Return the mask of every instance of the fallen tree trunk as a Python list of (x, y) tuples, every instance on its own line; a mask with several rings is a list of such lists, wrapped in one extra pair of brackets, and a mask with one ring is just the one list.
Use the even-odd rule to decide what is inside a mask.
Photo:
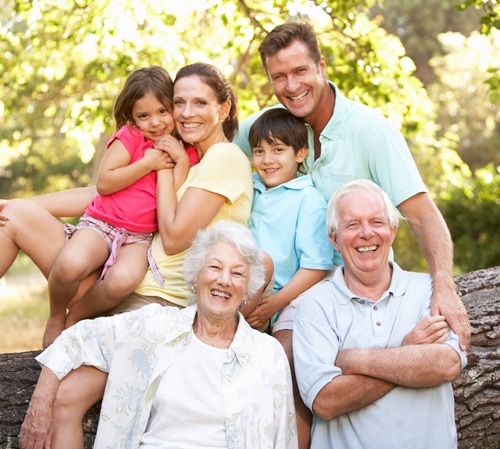
[[(472, 328), (472, 334), (468, 365), (454, 383), (455, 393), (455, 415), (459, 441), (458, 449), (498, 449), (500, 440), (500, 266), (490, 269), (476, 271), (455, 277), (459, 293), (468, 311)], [(20, 353), (0, 354), (0, 449), (18, 448), (18, 440), (17, 436), (40, 371), (38, 364), (34, 361), (37, 351)], [(87, 414), (84, 419), (85, 449), (92, 447), (98, 419), (99, 405), (97, 404)]]

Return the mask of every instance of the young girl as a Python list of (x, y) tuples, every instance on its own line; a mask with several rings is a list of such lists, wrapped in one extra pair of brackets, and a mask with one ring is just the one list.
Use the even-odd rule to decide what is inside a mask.
[[(148, 253), (154, 232), (158, 229), (156, 206), (156, 171), (174, 166), (169, 152), (185, 151), (182, 146), (171, 134), (174, 130), (172, 111), (173, 83), (167, 71), (157, 66), (139, 69), (130, 75), (116, 101), (114, 114), (118, 131), (110, 139), (99, 169), (97, 184), (98, 194), (85, 211), (71, 237), (56, 260), (49, 276), (50, 313), (43, 338), (43, 348), (47, 347), (67, 327), (82, 319), (94, 316), (95, 312), (85, 307), (85, 296), (78, 302), (78, 307), (66, 314), (66, 309), (77, 293), (83, 280), (103, 266), (98, 282), (107, 276), (100, 293), (106, 302), (105, 309), (110, 310), (131, 293), (144, 276), (149, 264), (154, 268), (155, 263)], [(180, 158), (173, 168), (176, 189), (186, 180), (190, 165), (199, 161), (193, 148), (186, 148), (189, 158)], [(163, 141), (162, 150), (155, 149), (155, 144), (161, 137)]]

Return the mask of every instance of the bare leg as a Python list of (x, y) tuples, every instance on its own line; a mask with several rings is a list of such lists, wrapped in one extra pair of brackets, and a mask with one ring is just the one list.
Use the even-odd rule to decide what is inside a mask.
[(20, 250), (24, 251), (34, 262), (43, 274), (47, 278), (54, 263), (59, 253), (65, 244), (66, 238), (62, 223), (51, 215), (38, 204), (30, 200), (19, 199), (10, 201), (2, 208), (2, 214), (9, 219), (4, 226), (0, 226), (0, 246), (1, 250), (0, 265), (0, 277), (4, 275), (11, 266)]
[(60, 253), (56, 260), (50, 273), (48, 286), (50, 303), (50, 311), (45, 330), (42, 344), (43, 348), (47, 348), (65, 328), (67, 306), (78, 291), (81, 283), (99, 267), (104, 263), (108, 254), (108, 247), (103, 238), (96, 231), (89, 229), (83, 229), (76, 232)]
[(148, 266), (147, 256), (148, 246), (140, 243), (122, 246), (118, 251), (115, 265), (109, 268), (105, 275), (104, 279), (90, 288), (74, 306), (69, 312), (66, 321), (66, 328), (85, 318), (90, 318), (112, 310), (131, 295), (146, 273)]
[(289, 362), (292, 375), (293, 391), (294, 400), (295, 404), (299, 449), (310, 449), (311, 438), (310, 435), (312, 423), (312, 413), (303, 402), (298, 389), (295, 374), (293, 357), (292, 342), (293, 330), (280, 330), (273, 333), (273, 336), (280, 342), (284, 349)]
[(103, 397), (105, 385), (107, 380), (107, 374), (93, 367), (87, 366), (82, 366), (66, 376), (60, 383), (53, 405), (53, 415), (54, 431), (52, 437), (51, 449), (83, 449), (84, 445), (83, 436), (83, 428), (82, 421), (87, 411)]

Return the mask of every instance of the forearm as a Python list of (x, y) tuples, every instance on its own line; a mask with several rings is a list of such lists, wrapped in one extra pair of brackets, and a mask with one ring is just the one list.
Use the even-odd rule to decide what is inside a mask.
[(411, 345), (394, 348), (376, 349), (356, 349), (340, 351), (336, 364), (341, 368), (344, 374), (358, 374), (378, 378), (399, 385), (414, 388), (434, 387), (448, 381), (454, 380), (460, 372), (460, 358), (456, 351), (447, 344), (424, 344), (420, 345)]
[(176, 238), (174, 232), (174, 225), (176, 217), (177, 207), (178, 203), (175, 191), (175, 184), (172, 170), (163, 170), (157, 172), (157, 211), (159, 231), (166, 254), (174, 254), (186, 249), (176, 244)]
[(180, 188), (187, 178), (190, 166), (189, 165), (189, 159), (185, 158), (175, 163), (173, 170), (174, 184), (175, 192)]
[(453, 245), (450, 233), (446, 224), (436, 205), (427, 194), (422, 193), (415, 196), (402, 203), (398, 207), (406, 218), (416, 235), (423, 254), (426, 260), (434, 282), (434, 289), (447, 289), (455, 291), (455, 287), (453, 279)]
[(277, 303), (277, 310), (281, 309), (287, 305), (305, 291), (324, 278), (328, 271), (324, 270), (316, 270), (300, 268), (286, 285), (278, 292), (274, 295), (274, 299)]
[(30, 198), (46, 210), (55, 217), (73, 217), (82, 215), (86, 208), (95, 197), (97, 193), (95, 186), (86, 187), (70, 189), (58, 192), (40, 195)]
[(394, 384), (380, 379), (359, 375), (346, 375), (344, 374), (336, 377), (321, 390), (316, 397), (313, 403), (313, 412), (317, 415), (324, 419), (331, 419), (339, 415), (350, 413), (365, 407), (371, 404), (382, 397), (394, 387)]
[[(53, 404), (59, 385), (59, 380), (55, 374), (47, 367), (43, 367), (36, 387), (31, 398), (27, 413), (20, 430), (20, 444), (21, 448), (34, 447), (40, 447), (46, 442), (50, 440), (50, 435), (53, 416)], [(41, 445), (35, 446), (35, 443)]]

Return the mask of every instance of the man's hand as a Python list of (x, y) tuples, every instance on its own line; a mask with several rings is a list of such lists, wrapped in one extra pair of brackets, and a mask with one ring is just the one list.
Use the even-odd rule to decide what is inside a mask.
[(460, 348), (464, 351), (468, 351), (470, 341), (471, 331), (469, 319), (464, 305), (460, 298), (454, 289), (439, 289), (435, 282), (433, 296), (431, 302), (431, 312), (433, 316), (442, 315), (445, 319), (451, 328), (459, 338)]
[(422, 318), (411, 332), (407, 334), (403, 342), (403, 346), (408, 345), (430, 344), (435, 343), (442, 343), (447, 340), (450, 334), (449, 327), (443, 316), (439, 315), (435, 316)]

